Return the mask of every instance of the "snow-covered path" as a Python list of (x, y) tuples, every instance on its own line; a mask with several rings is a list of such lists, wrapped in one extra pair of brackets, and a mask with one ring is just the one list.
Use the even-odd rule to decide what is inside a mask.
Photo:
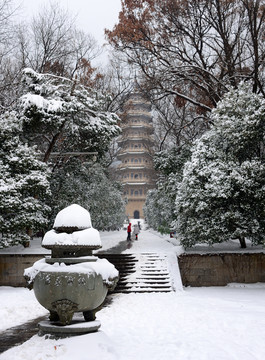
[[(22, 345), (11, 349), (0, 355), (0, 360), (48, 360), (52, 359), (71, 360), (92, 360), (96, 359), (109, 360), (210, 360), (260, 360), (265, 358), (265, 284), (242, 285), (233, 284), (227, 287), (199, 288), (179, 288), (176, 292), (166, 293), (131, 294), (120, 294), (112, 295), (113, 300), (110, 306), (99, 311), (96, 317), (102, 322), (101, 330), (97, 333), (58, 340), (45, 339), (36, 335)], [(17, 324), (22, 313), (24, 322), (26, 313), (29, 319), (32, 313), (39, 316), (44, 310), (36, 301), (33, 293), (23, 289), (2, 288), (0, 292), (0, 315), (3, 323), (9, 318), (8, 326)], [(154, 252), (167, 255), (171, 259), (173, 268), (176, 269), (174, 265), (175, 254), (181, 252), (181, 248), (170, 243), (168, 237), (160, 235), (152, 231), (142, 231), (139, 237), (139, 242), (135, 241), (132, 248), (124, 252)], [(108, 249), (126, 238), (125, 231), (104, 233), (102, 237), (103, 248)], [(19, 304), (18, 309), (14, 312), (14, 304), (17, 300)], [(178, 274), (175, 273), (176, 281), (179, 281)]]
[[(265, 311), (264, 300), (265, 288), (263, 284), (245, 287), (201, 288), (189, 288), (184, 291), (166, 294), (126, 294), (114, 295), (111, 306), (100, 311), (98, 315), (102, 325), (101, 330), (97, 333), (59, 340), (53, 340), (35, 336), (22, 345), (9, 350), (0, 355), (0, 360), (46, 360), (53, 359), (70, 360), (74, 359), (79, 360), (136, 360), (189, 360), (261, 360), (265, 358), (265, 345), (264, 341), (265, 329)], [(22, 302), (24, 297), (19, 295), (21, 288), (16, 291)]]
[(119, 296), (114, 302), (112, 308), (112, 321), (108, 317), (108, 309), (104, 309), (100, 315), (103, 325), (102, 329), (115, 344), (116, 348), (122, 359), (212, 359), (262, 359), (265, 354), (265, 346), (260, 336), (258, 336), (259, 331), (264, 334), (265, 319), (264, 298), (257, 302), (255, 296), (264, 294), (264, 289), (223, 289), (213, 288), (211, 289), (189, 289), (182, 293), (159, 294), (151, 296), (147, 294), (139, 295)]

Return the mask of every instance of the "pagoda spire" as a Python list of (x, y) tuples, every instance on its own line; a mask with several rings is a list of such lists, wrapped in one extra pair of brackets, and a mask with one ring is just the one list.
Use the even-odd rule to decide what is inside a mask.
[(151, 113), (151, 103), (144, 96), (136, 79), (135, 80), (132, 91), (125, 105), (125, 110), (122, 116), (123, 120), (121, 126), (122, 132), (118, 140), (119, 148), (118, 158), (121, 162), (117, 170), (123, 189), (124, 196), (128, 201), (126, 207), (126, 215), (130, 218), (144, 218), (143, 208), (146, 199), (147, 191), (155, 187), (155, 173), (153, 165), (153, 151), (154, 146), (152, 118)]

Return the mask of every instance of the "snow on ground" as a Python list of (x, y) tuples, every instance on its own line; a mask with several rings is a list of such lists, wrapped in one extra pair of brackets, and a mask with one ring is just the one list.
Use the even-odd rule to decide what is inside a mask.
[[(101, 330), (97, 333), (85, 335), (67, 339), (53, 340), (35, 336), (20, 346), (11, 349), (0, 355), (0, 360), (25, 360), (29, 359), (40, 360), (56, 359), (67, 360), (87, 360), (102, 359), (133, 360), (137, 359), (146, 360), (171, 360), (181, 359), (204, 360), (208, 359), (229, 360), (235, 359), (246, 360), (260, 360), (265, 358), (265, 345), (264, 341), (265, 329), (265, 312), (264, 301), (265, 287), (263, 283), (258, 286), (214, 288), (189, 288), (182, 292), (159, 294), (122, 294), (114, 295), (112, 304), (98, 313), (97, 318), (102, 322)], [(24, 299), (19, 295), (22, 289), (18, 289), (19, 298)]]
[[(112, 231), (100, 232), (101, 243), (102, 247), (99, 251), (103, 251), (111, 248), (116, 246), (121, 242), (126, 240), (127, 236), (127, 232), (123, 230), (119, 230), (121, 231)], [(96, 252), (98, 251), (94, 251), (94, 254), (98, 253)]]
[(253, 253), (254, 252), (265, 252), (265, 246), (261, 244), (259, 245), (251, 245), (251, 241), (247, 240), (246, 239), (247, 248), (243, 249), (240, 247), (239, 240), (229, 240), (229, 241), (221, 243), (217, 243), (212, 245), (204, 244), (197, 244), (193, 247), (189, 249), (185, 250), (189, 253), (224, 253), (235, 252), (240, 253), (245, 252), (243, 253), (249, 252)]
[[(265, 358), (265, 284), (232, 284), (226, 287), (196, 288), (189, 288), (171, 293), (119, 294), (112, 295), (112, 303), (97, 313), (97, 319), (101, 321), (101, 330), (96, 333), (58, 340), (47, 339), (36, 335), (26, 342), (5, 352), (0, 355), (0, 360), (48, 360), (52, 359), (71, 360), (92, 360), (96, 359), (109, 360), (172, 360), (260, 360)], [(25, 315), (29, 318), (42, 315), (46, 310), (41, 307), (34, 298), (34, 293), (22, 288), (17, 289), (5, 287), (0, 287), (0, 308), (1, 320), (9, 318), (8, 326), (25, 320)], [(154, 252), (165, 253), (172, 256), (182, 251), (181, 247), (173, 245), (169, 240), (168, 236), (162, 236), (151, 230), (141, 231), (138, 241), (134, 241), (132, 247), (124, 252)], [(101, 234), (103, 248), (113, 247), (126, 238), (126, 230)], [(20, 303), (15, 317), (13, 314), (16, 302)]]
[(41, 306), (36, 300), (33, 292), (25, 288), (17, 288), (2, 286), (0, 286), (0, 332), (13, 326), (21, 325), (22, 324), (30, 319), (36, 318), (40, 316), (48, 314), (48, 311)]
[(133, 247), (130, 249), (125, 250), (124, 253), (129, 253), (133, 252), (136, 253), (149, 252), (168, 253), (173, 252), (177, 254), (179, 254), (183, 252), (183, 251), (182, 247), (177, 244), (179, 243), (176, 243), (176, 247), (175, 249), (170, 241), (169, 235), (162, 235), (155, 231), (151, 229), (147, 231), (141, 231), (138, 237), (139, 240), (133, 242)]

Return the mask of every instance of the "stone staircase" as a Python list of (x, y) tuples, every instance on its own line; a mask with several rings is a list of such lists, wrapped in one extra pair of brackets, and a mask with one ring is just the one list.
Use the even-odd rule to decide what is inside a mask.
[(113, 264), (117, 269), (119, 271), (120, 277), (119, 281), (113, 293), (132, 293), (155, 292), (169, 292), (173, 291), (172, 284), (168, 269), (166, 255), (162, 255), (154, 253), (142, 253), (140, 254), (100, 254), (99, 257), (105, 258)]

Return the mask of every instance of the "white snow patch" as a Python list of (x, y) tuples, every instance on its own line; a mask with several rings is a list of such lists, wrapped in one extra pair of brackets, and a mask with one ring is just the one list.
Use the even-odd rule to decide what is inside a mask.
[(92, 227), (90, 213), (85, 209), (79, 205), (77, 204), (73, 204), (69, 206), (60, 211), (57, 215), (55, 219), (54, 226), (54, 228), (63, 227), (76, 227), (79, 229), (85, 229), (90, 228)]
[(95, 273), (102, 276), (104, 283), (112, 285), (112, 280), (118, 276), (118, 272), (114, 266), (108, 260), (104, 259), (98, 259), (92, 262), (85, 262), (69, 265), (63, 263), (59, 263), (49, 264), (45, 262), (45, 259), (41, 259), (33, 264), (33, 266), (25, 269), (24, 274), (29, 280), (29, 282), (32, 282), (36, 276), (40, 271), (47, 272), (56, 272), (63, 273), (61, 272), (69, 273), (69, 272), (73, 273), (86, 274)]
[(43, 108), (47, 109), (48, 112), (56, 112), (62, 109), (63, 103), (61, 100), (52, 99), (46, 100), (43, 96), (35, 94), (31, 94), (29, 93), (22, 96), (22, 101), (25, 108), (29, 107), (33, 105), (37, 107), (38, 108)]
[(48, 311), (43, 307), (39, 303), (36, 299), (33, 291), (29, 291), (28, 289), (24, 288), (19, 288), (3, 286), (0, 286), (0, 319), (1, 317), (0, 326), (0, 331), (4, 331), (4, 330), (14, 326), (17, 326), (32, 319), (39, 317), (48, 313)]
[(97, 230), (93, 228), (88, 228), (90, 229), (79, 230), (81, 231), (75, 231), (71, 234), (65, 233), (66, 232), (61, 233), (57, 233), (55, 230), (51, 230), (47, 232), (44, 236), (42, 243), (42, 246), (57, 245), (75, 245), (86, 246), (84, 245), (91, 246), (101, 246), (100, 234)]
[[(256, 360), (265, 359), (265, 310), (264, 301), (265, 289), (249, 285), (245, 288), (218, 287), (208, 288), (187, 288), (184, 292), (157, 294), (118, 294), (112, 296), (113, 300), (111, 306), (104, 308), (97, 313), (97, 318), (101, 323), (101, 330), (96, 333), (58, 340), (46, 339), (42, 337), (35, 336), (21, 346), (17, 346), (1, 354), (0, 360), (23, 360), (27, 359), (48, 360), (73, 360), (101, 359), (108, 360), (133, 360), (137, 359), (146, 360), (209, 360), (213, 359), (224, 360), (231, 359)], [(12, 304), (5, 302), (6, 289), (0, 293), (0, 306), (13, 311)], [(25, 289), (17, 289), (13, 295), (16, 302), (19, 297), (21, 303), (27, 302), (25, 298)]]

